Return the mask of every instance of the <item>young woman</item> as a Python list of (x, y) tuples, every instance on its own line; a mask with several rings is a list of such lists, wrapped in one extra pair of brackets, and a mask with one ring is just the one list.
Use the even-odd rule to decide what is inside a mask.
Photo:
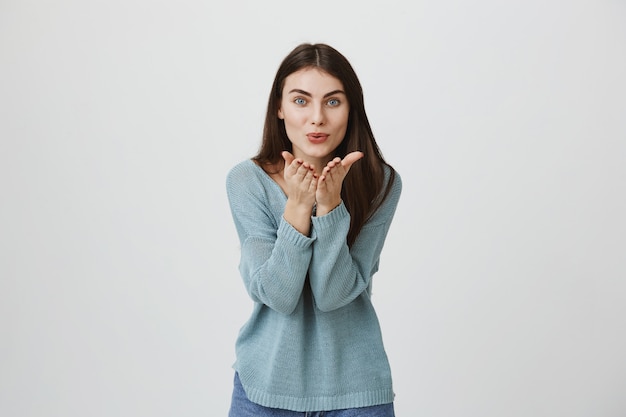
[(250, 318), (240, 331), (236, 345), (235, 380), (229, 417), (262, 416), (390, 417), (394, 415), (391, 372), (383, 344), (378, 320), (370, 298), (372, 277), (378, 269), (381, 251), (401, 194), (401, 178), (384, 159), (374, 138), (365, 110), (361, 85), (351, 65), (341, 53), (326, 44), (301, 44), (281, 62), (270, 94), (261, 147), (257, 155), (236, 165), (227, 175), (226, 186), (232, 214), (241, 245), (240, 272), (254, 307)]

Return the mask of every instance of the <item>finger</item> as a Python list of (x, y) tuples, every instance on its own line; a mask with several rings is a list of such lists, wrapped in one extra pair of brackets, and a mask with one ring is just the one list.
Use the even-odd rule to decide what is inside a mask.
[(328, 162), (326, 166), (326, 168), (332, 168), (336, 166), (341, 163), (341, 158), (337, 157), (335, 157), (335, 158)]
[(287, 166), (291, 164), (295, 158), (291, 153), (287, 151), (283, 151), (281, 154), (282, 156), (285, 161), (285, 165)]
[(315, 171), (315, 169), (314, 165), (309, 163), (305, 161), (303, 161), (302, 164), (303, 167), (312, 171)]
[(307, 163), (305, 162), (301, 162), (300, 160), (296, 160), (296, 162), (300, 164), (296, 170), (296, 174), (302, 179), (306, 178), (311, 177), (313, 176), (315, 172), (313, 167)]
[(354, 151), (347, 155), (346, 156), (341, 162), (342, 166), (349, 169), (352, 164), (360, 159), (364, 156), (363, 152), (359, 151)]
[(314, 192), (317, 186), (318, 179), (317, 181), (317, 176), (313, 170), (309, 170), (305, 177), (305, 180), (309, 182), (309, 190)]

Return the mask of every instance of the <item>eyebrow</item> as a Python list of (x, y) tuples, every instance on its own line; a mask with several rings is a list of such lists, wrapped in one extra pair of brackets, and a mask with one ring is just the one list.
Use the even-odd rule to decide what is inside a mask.
[[(312, 98), (312, 94), (303, 90), (299, 89), (292, 89), (289, 93), (289, 94), (294, 93), (298, 93)], [(323, 97), (326, 98), (330, 96), (338, 94), (342, 94), (346, 95), (344, 91), (342, 90), (335, 90), (325, 94)]]

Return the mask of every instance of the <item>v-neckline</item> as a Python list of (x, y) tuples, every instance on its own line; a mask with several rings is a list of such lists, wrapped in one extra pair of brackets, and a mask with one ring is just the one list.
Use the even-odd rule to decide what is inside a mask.
[(285, 200), (288, 198), (288, 195), (278, 182), (271, 177), (266, 171), (253, 160), (250, 160), (250, 164), (251, 163), (259, 170), (264, 174), (264, 178), (265, 178), (273, 184), (281, 193)]

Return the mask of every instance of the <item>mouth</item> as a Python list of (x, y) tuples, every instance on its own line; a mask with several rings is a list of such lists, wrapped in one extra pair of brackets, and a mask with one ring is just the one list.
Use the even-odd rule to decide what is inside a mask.
[(322, 143), (326, 141), (329, 135), (327, 134), (313, 132), (315, 133), (311, 133), (307, 134), (307, 137), (310, 142), (316, 144)]

